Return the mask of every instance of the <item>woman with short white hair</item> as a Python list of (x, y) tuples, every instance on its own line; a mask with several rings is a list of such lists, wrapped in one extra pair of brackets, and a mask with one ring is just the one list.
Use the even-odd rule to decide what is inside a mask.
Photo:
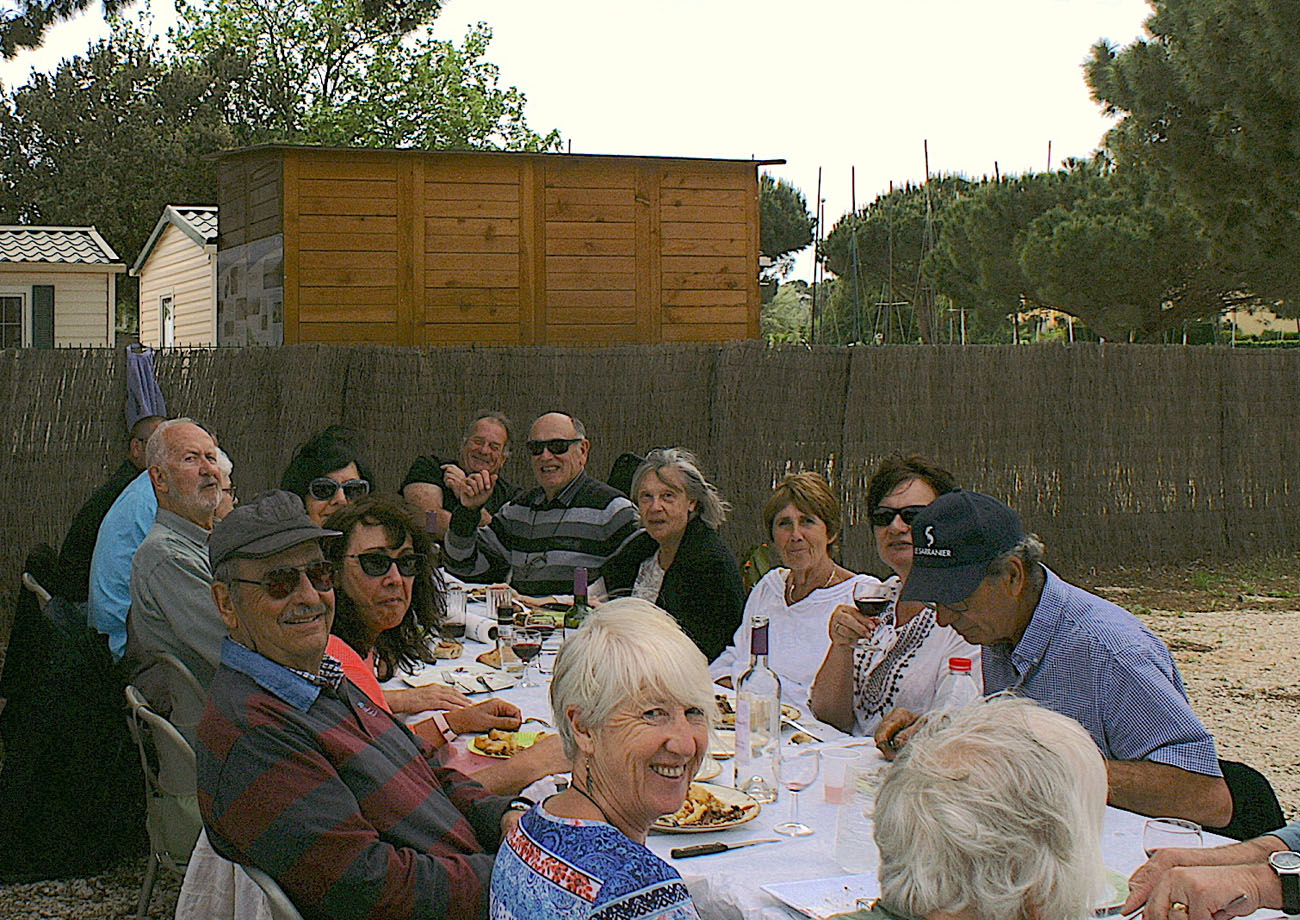
[(1099, 844), (1107, 792), (1105, 767), (1096, 745), (1078, 723), (1022, 698), (1000, 697), (929, 718), (885, 776), (876, 800), (875, 840), (881, 856), (878, 871), (882, 905), (893, 913), (934, 920), (1086, 920), (1109, 888)]
[(708, 746), (714, 700), (706, 659), (669, 615), (645, 600), (626, 598), (603, 604), (563, 646), (554, 665), (550, 694), (553, 716), (571, 765), (572, 785), (526, 812), (501, 846), (492, 875), (490, 914), (494, 920), (542, 920), (600, 915), (686, 920), (699, 917), (679, 873), (644, 846), (649, 827), (660, 816), (678, 811)]

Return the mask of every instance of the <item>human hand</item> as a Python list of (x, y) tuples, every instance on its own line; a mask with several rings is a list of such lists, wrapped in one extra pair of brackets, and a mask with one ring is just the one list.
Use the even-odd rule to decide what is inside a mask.
[[(463, 478), (458, 479), (454, 490), (461, 505), (468, 509), (480, 509), (485, 505), (491, 494), (498, 478), (496, 474), (485, 471), (479, 471), (473, 473), (461, 474)], [(449, 486), (453, 479), (447, 478)]]
[(834, 608), (828, 622), (828, 630), (832, 647), (851, 648), (860, 640), (870, 638), (881, 621), (878, 617), (869, 617), (862, 615), (853, 605), (841, 604)]
[(448, 711), (446, 716), (449, 726), (459, 734), (469, 732), (484, 732), (494, 729), (513, 731), (519, 728), (521, 721), (520, 710), (515, 705), (498, 698), (491, 698), (468, 706)]
[(466, 696), (452, 687), (441, 683), (434, 683), (425, 686), (408, 690), (405, 695), (413, 704), (408, 711), (417, 712), (425, 710), (452, 710), (473, 705), (472, 701)]
[(910, 738), (920, 726), (923, 717), (904, 708), (895, 708), (885, 715), (879, 724), (873, 736), (877, 747), (886, 760), (893, 761)]
[[(1146, 903), (1153, 889), (1173, 868), (1242, 865), (1266, 865), (1269, 854), (1282, 845), (1277, 838), (1265, 837), (1243, 843), (1207, 848), (1160, 848), (1129, 877), (1129, 897), (1120, 911), (1126, 915)], [(1270, 845), (1276, 839), (1277, 846)]]
[(1175, 866), (1159, 876), (1147, 894), (1143, 905), (1143, 916), (1149, 920), (1219, 920), (1250, 914), (1262, 907), (1280, 908), (1282, 898), (1279, 878), (1267, 864), (1236, 865)]
[(501, 820), (501, 839), (504, 840), (519, 822), (523, 814), (520, 810), (512, 808), (503, 813)]

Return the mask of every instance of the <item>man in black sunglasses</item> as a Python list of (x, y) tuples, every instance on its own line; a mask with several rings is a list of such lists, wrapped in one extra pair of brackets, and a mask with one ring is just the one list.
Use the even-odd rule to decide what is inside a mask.
[(625, 495), (585, 474), (590, 445), (581, 421), (566, 412), (549, 412), (534, 421), (526, 444), (538, 486), (501, 506), (488, 527), (479, 527), (479, 510), (491, 496), (497, 477), (483, 470), (469, 475), (457, 486), (461, 508), (453, 513), (444, 542), (444, 558), (447, 569), (463, 579), (479, 582), (509, 581), (522, 594), (539, 597), (572, 592), (574, 568), (585, 567), (594, 581), (601, 567), (641, 531), (635, 507)]
[(493, 795), (459, 772), (442, 767), (435, 752), (345, 678), (339, 663), (324, 652), (335, 613), (335, 591), (319, 539), (340, 534), (314, 525), (295, 494), (274, 490), (236, 508), (215, 529), (209, 547), (215, 580), (211, 594), (229, 632), (199, 730), (195, 753), (200, 808), (212, 848), (229, 860), (257, 866), (274, 878), (307, 916), (484, 917), (494, 850), (521, 813), (521, 801)]

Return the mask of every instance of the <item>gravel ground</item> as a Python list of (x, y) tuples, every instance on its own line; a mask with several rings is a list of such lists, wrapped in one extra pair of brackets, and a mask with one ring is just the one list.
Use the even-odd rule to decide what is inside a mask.
[[(1294, 659), (1300, 638), (1300, 554), (1247, 561), (1231, 567), (1195, 564), (1157, 569), (1123, 569), (1096, 573), (1075, 581), (1133, 611), (1170, 646), (1184, 679), (1194, 708), (1216, 737), (1221, 757), (1243, 761), (1261, 770), (1273, 783), (1289, 820), (1300, 820), (1300, 683)], [(38, 920), (55, 917), (82, 920), (133, 917), (144, 870), (143, 858), (91, 878), (0, 887), (0, 920)], [(179, 879), (160, 871), (152, 899), (150, 918), (172, 917), (179, 888)]]

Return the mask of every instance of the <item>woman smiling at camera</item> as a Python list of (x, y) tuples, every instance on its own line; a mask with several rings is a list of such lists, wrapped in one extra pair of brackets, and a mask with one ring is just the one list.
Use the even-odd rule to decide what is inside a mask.
[(716, 532), (731, 508), (701, 472), (692, 452), (679, 448), (652, 449), (633, 475), (631, 495), (637, 505), (644, 531), (604, 568), (607, 588), (614, 590), (630, 587), (632, 596), (648, 600), (670, 613), (711, 662), (721, 653), (740, 623), (746, 595), (736, 560)]
[[(818, 719), (855, 735), (870, 735), (888, 712), (898, 707), (920, 714), (931, 710), (936, 697), (951, 679), (947, 664), (950, 657), (963, 657), (972, 660), (972, 677), (982, 687), (979, 647), (966, 642), (951, 628), (937, 625), (934, 609), (912, 602), (896, 605), (894, 601), (912, 569), (912, 532), (910, 523), (914, 515), (940, 495), (958, 487), (954, 475), (920, 454), (886, 456), (868, 483), (867, 497), (877, 554), (895, 574), (886, 583), (892, 599), (879, 621), (863, 616), (851, 603), (836, 607), (827, 626), (830, 645), (810, 693), (811, 709)], [(870, 637), (881, 650), (874, 652), (856, 648), (856, 641)]]
[(335, 511), (362, 498), (371, 491), (373, 480), (350, 431), (342, 426), (333, 425), (299, 446), (281, 478), (280, 488), (298, 495), (302, 499), (309, 517), (319, 526)]
[(679, 873), (644, 846), (652, 822), (679, 809), (707, 747), (714, 700), (705, 658), (669, 615), (645, 601), (628, 597), (604, 604), (562, 648), (556, 660), (550, 691), (551, 706), (572, 768), (572, 785), (526, 813), (500, 848), (492, 875), (490, 915), (495, 920), (524, 920), (600, 916), (678, 920), (699, 917)]
[(749, 622), (755, 613), (769, 616), (769, 664), (782, 680), (782, 700), (803, 706), (809, 686), (828, 648), (827, 623), (833, 609), (842, 604), (851, 604), (854, 584), (862, 579), (879, 584), (871, 575), (857, 575), (837, 563), (833, 557), (841, 534), (841, 509), (823, 476), (808, 471), (788, 475), (778, 485), (764, 508), (765, 525), (786, 566), (770, 570), (751, 590), (744, 609), (744, 620), (728, 648), (710, 666), (715, 678), (736, 677), (748, 667), (750, 651)]

